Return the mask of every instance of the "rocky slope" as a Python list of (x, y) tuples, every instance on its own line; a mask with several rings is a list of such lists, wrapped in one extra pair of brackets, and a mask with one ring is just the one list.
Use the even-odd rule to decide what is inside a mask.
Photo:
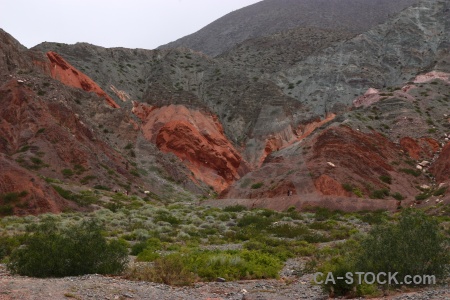
[[(75, 185), (125, 190), (149, 199), (191, 198), (185, 189), (197, 194), (222, 193), (221, 198), (253, 198), (281, 197), (291, 190), (297, 197), (341, 197), (351, 199), (368, 198), (412, 201), (426, 190), (431, 195), (448, 182), (446, 143), (449, 137), (449, 35), (449, 3), (441, 0), (423, 0), (384, 23), (356, 37), (338, 30), (312, 29), (294, 29), (267, 37), (248, 40), (220, 57), (212, 58), (188, 49), (151, 50), (116, 48), (107, 49), (83, 43), (72, 45), (44, 43), (29, 51), (4, 32), (0, 36), (5, 46), (0, 49), (1, 99), (0, 148), (6, 160), (26, 174), (43, 176)], [(8, 185), (0, 194), (23, 191)], [(39, 181), (42, 191), (49, 187), (49, 182)]]
[[(355, 107), (349, 112), (340, 115), (317, 129), (308, 137), (299, 141), (284, 149), (270, 154), (259, 169), (249, 173), (225, 192), (223, 198), (263, 198), (284, 195), (290, 190), (301, 198), (307, 198), (310, 194), (318, 196), (354, 197), (413, 200), (424, 192), (423, 185), (432, 190), (448, 185), (450, 178), (447, 171), (448, 161), (447, 155), (450, 125), (449, 113), (450, 87), (445, 76), (437, 76), (433, 73), (428, 76), (419, 76), (413, 81), (417, 84), (408, 84), (392, 92), (384, 91), (371, 92), (369, 104), (359, 107), (362, 99), (369, 100), (367, 94), (354, 100)], [(428, 78), (427, 82), (422, 81), (423, 77)]]
[(298, 100), (310, 109), (308, 115), (341, 111), (350, 105), (355, 97), (363, 94), (370, 88), (380, 89), (404, 84), (414, 79), (418, 74), (433, 70), (446, 72), (450, 72), (448, 45), (450, 22), (448, 16), (450, 5), (447, 1), (423, 0), (418, 5), (408, 8), (396, 17), (350, 40), (342, 42), (310, 56), (293, 66), (278, 73), (274, 79), (284, 90), (286, 94)]
[(159, 47), (163, 49), (183, 47), (199, 51), (211, 56), (216, 56), (232, 48), (236, 45), (248, 39), (265, 36), (300, 27), (308, 28), (313, 27), (325, 29), (338, 29), (358, 34), (370, 29), (374, 26), (384, 22), (389, 18), (417, 1), (413, 0), (390, 1), (386, 0), (347, 0), (343, 1), (337, 0), (265, 0), (230, 13), (206, 26), (197, 32)]
[[(198, 191), (201, 184), (193, 184), (189, 177), (190, 173), (170, 156), (158, 151), (156, 147), (144, 139), (139, 140), (140, 128), (129, 111), (118, 109), (113, 100), (96, 84), (88, 77), (53, 53), (45, 54), (26, 50), (5, 33), (1, 32), (2, 39), (8, 47), (2, 47), (0, 56), (4, 62), (0, 79), (0, 147), (2, 168), (0, 174), (0, 206), (3, 214), (18, 214), (52, 212), (57, 212), (69, 209), (85, 209), (60, 197), (51, 185), (60, 181), (80, 186), (126, 191), (145, 196), (144, 190), (152, 191), (154, 196), (159, 199), (158, 194), (168, 196), (172, 193), (184, 193), (180, 186), (184, 185)], [(137, 161), (136, 153), (146, 157)]]

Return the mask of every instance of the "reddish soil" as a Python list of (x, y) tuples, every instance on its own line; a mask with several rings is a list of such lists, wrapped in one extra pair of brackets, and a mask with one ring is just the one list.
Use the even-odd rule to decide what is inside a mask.
[[(389, 162), (396, 159), (399, 155), (400, 149), (385, 137), (377, 133), (367, 134), (355, 131), (348, 127), (341, 126), (325, 130), (315, 139), (313, 149), (313, 155), (308, 164), (309, 168), (314, 175), (316, 186), (319, 192), (325, 195), (345, 195), (343, 188), (338, 188), (339, 184), (346, 183), (358, 186), (363, 190), (367, 190), (367, 184), (371, 184), (374, 188), (384, 186), (380, 181), (379, 177), (384, 175), (387, 176), (394, 170), (392, 166)], [(329, 175), (323, 179), (323, 174)], [(328, 162), (336, 166), (332, 167)]]
[(280, 211), (284, 211), (291, 207), (296, 207), (297, 210), (302, 211), (307, 210), (313, 207), (325, 207), (331, 210), (339, 210), (349, 212), (368, 210), (386, 210), (395, 211), (397, 208), (397, 200), (391, 200), (365, 199), (347, 197), (329, 196), (322, 196), (315, 194), (306, 194), (304, 195), (283, 196), (251, 199), (213, 199), (202, 202), (202, 205), (224, 208), (222, 207), (237, 205), (243, 205), (249, 208), (265, 208)]
[(426, 137), (415, 140), (415, 139), (409, 137), (405, 137), (400, 140), (400, 144), (404, 151), (408, 153), (410, 157), (416, 160), (423, 159), (427, 159), (432, 158), (435, 153), (440, 149), (439, 143), (435, 140), (431, 138), (426, 138)]
[(156, 144), (158, 148), (164, 152), (175, 153), (193, 173), (195, 178), (213, 187), (217, 192), (221, 192), (248, 170), (247, 164), (225, 135), (222, 127), (216, 116), (196, 110), (189, 109), (181, 105), (174, 105), (158, 108), (148, 106), (141, 104), (135, 104), (133, 111), (142, 121), (142, 131), (146, 139)]
[(42, 179), (25, 169), (19, 166), (2, 155), (0, 157), (0, 168), (3, 172), (0, 172), (0, 194), (17, 193), (19, 194), (25, 191), (25, 195), (19, 197), (14, 201), (2, 203), (0, 199), (0, 205), (8, 205), (12, 207), (14, 215), (38, 214), (51, 212), (52, 213), (58, 213), (69, 208), (74, 209), (79, 209), (75, 204), (60, 197), (53, 188), (49, 187)]
[(83, 73), (71, 65), (55, 52), (51, 51), (47, 53), (47, 56), (50, 61), (50, 74), (53, 78), (58, 80), (64, 84), (70, 86), (83, 89), (88, 92), (93, 92), (106, 100), (107, 104), (114, 108), (118, 108), (121, 107), (99, 87), (93, 80)]
[[(425, 178), (407, 175), (398, 170), (412, 167), (405, 164), (405, 156), (401, 148), (382, 135), (375, 132), (369, 134), (357, 131), (345, 126), (338, 126), (329, 128), (306, 140), (269, 156), (261, 167), (247, 175), (246, 178), (235, 184), (222, 193), (221, 198), (242, 199), (277, 198), (280, 202), (288, 198), (290, 202), (292, 197), (284, 198), (290, 189), (294, 195), (299, 195), (301, 200), (306, 195), (322, 199), (319, 204), (329, 207), (333, 203), (332, 198), (340, 199), (351, 198), (351, 205), (358, 201), (366, 202), (364, 209), (371, 207), (375, 209), (382, 208), (372, 203), (389, 199), (395, 202), (392, 196), (382, 196), (386, 199), (370, 199), (373, 192), (386, 189), (393, 193), (399, 193), (410, 200), (418, 193), (414, 182), (418, 180), (426, 182)], [(279, 207), (285, 207), (285, 203), (278, 203)], [(362, 195), (361, 199), (355, 198), (356, 194)], [(255, 187), (255, 183), (261, 183), (259, 187)], [(350, 188), (344, 189), (344, 184)], [(390, 183), (385, 182), (388, 178)]]
[(345, 190), (342, 186), (342, 184), (337, 181), (329, 176), (325, 174), (323, 174), (313, 182), (316, 188), (321, 194), (325, 195), (346, 196), (350, 196), (351, 194)]
[(435, 177), (438, 183), (444, 182), (446, 181), (450, 181), (450, 142), (443, 147), (443, 148), (439, 156), (430, 169), (430, 171)]
[[(57, 212), (67, 208), (73, 208), (67, 202), (62, 200), (47, 183), (36, 176), (36, 172), (44, 176), (63, 180), (67, 182), (78, 182), (84, 176), (93, 176), (92, 184), (104, 184), (108, 177), (107, 170), (99, 166), (99, 161), (106, 165), (112, 170), (128, 178), (134, 178), (125, 169), (125, 160), (118, 153), (97, 137), (95, 132), (89, 128), (67, 103), (42, 98), (37, 96), (33, 90), (26, 85), (20, 83), (13, 79), (0, 87), (0, 98), (2, 102), (0, 109), (0, 152), (6, 154), (9, 159), (0, 166), (1, 173), (0, 193), (19, 192), (26, 191), (29, 196), (23, 198), (17, 209), (17, 214), (48, 212)], [(74, 170), (76, 165), (83, 169), (80, 174), (66, 177), (61, 173), (64, 168)]]

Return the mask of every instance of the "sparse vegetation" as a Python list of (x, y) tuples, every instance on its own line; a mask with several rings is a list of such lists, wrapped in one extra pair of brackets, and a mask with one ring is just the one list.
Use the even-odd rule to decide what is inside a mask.
[(259, 182), (251, 185), (251, 189), (258, 189), (262, 187), (264, 185), (263, 182)]
[(24, 247), (16, 248), (11, 255), (7, 267), (13, 273), (29, 276), (42, 277), (54, 277), (71, 276), (96, 273), (103, 274), (117, 274), (124, 270), (128, 260), (126, 246), (118, 240), (107, 241), (101, 234), (102, 228), (93, 220), (81, 223), (80, 225), (72, 225), (65, 229), (57, 227), (55, 223), (50, 220), (32, 229), (32, 231), (24, 237), (23, 243)]
[[(339, 247), (330, 254), (323, 255), (318, 268), (322, 273), (333, 272), (334, 276), (344, 276), (348, 272), (372, 272), (376, 274), (382, 272), (398, 272), (398, 278), (402, 278), (406, 275), (415, 274), (424, 274), (433, 275), (440, 279), (445, 278), (448, 274), (447, 266), (450, 261), (449, 252), (445, 250), (449, 245), (449, 240), (440, 229), (436, 220), (419, 211), (408, 209), (404, 209), (401, 214), (398, 222), (376, 226), (361, 240), (350, 240)], [(344, 281), (339, 280), (333, 283), (328, 281), (321, 286), (328, 292), (332, 289), (335, 296), (360, 296), (377, 292), (377, 286), (365, 283), (362, 285), (348, 284)], [(399, 285), (394, 282), (390, 282), (394, 287)], [(390, 251), (385, 251), (387, 246)], [(325, 253), (325, 249), (320, 252)]]
[(417, 177), (421, 175), (421, 171), (420, 170), (416, 170), (407, 168), (403, 168), (399, 170), (401, 172)]

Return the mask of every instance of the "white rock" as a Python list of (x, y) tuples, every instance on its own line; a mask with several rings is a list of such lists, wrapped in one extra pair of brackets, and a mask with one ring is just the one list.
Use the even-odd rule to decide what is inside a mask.
[(417, 165), (416, 167), (418, 170), (422, 170), (423, 168), (421, 165)]
[(328, 165), (334, 168), (335, 166), (336, 168), (335, 164), (334, 164), (331, 162), (327, 162)]
[(438, 189), (439, 189), (447, 185), (446, 183), (441, 183), (438, 185)]
[(422, 161), (422, 162), (418, 164), (421, 165), (423, 167), (424, 167), (430, 164), (430, 162), (428, 161), (424, 161), (426, 160)]
[(430, 186), (424, 184), (420, 186), (421, 189), (428, 190), (430, 189)]

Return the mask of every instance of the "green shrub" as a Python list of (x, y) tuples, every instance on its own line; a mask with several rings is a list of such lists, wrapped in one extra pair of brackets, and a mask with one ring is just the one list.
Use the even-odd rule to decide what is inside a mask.
[(373, 191), (370, 196), (373, 199), (383, 199), (388, 196), (390, 192), (389, 189), (385, 188), (384, 189), (376, 190)]
[(318, 207), (316, 208), (314, 208), (315, 216), (316, 221), (323, 221), (331, 219), (338, 219), (342, 212), (338, 210), (331, 210), (326, 208)]
[[(350, 240), (333, 249), (326, 250), (325, 248), (320, 251), (322, 258), (317, 270), (325, 274), (332, 272), (334, 278), (342, 276), (344, 279), (347, 272), (353, 273), (355, 279), (355, 272), (365, 272), (393, 274), (397, 272), (398, 284), (390, 281), (391, 286), (400, 286), (406, 284), (401, 281), (407, 275), (434, 275), (437, 280), (447, 278), (449, 272), (450, 254), (448, 250), (450, 240), (442, 233), (436, 220), (426, 215), (421, 211), (410, 209), (406, 209), (401, 212), (399, 221), (395, 223), (386, 223), (376, 226), (359, 242)], [(377, 294), (376, 286), (365, 283), (358, 285), (356, 279), (353, 284), (348, 284), (343, 280), (335, 280), (322, 283), (323, 288), (336, 296), (358, 296), (370, 294)], [(326, 279), (322, 277), (317, 279)]]
[(88, 175), (84, 177), (80, 180), (81, 185), (82, 184), (86, 184), (90, 182), (88, 181), (90, 181), (97, 178), (95, 175)]
[(61, 171), (64, 177), (70, 177), (74, 175), (74, 172), (70, 169), (64, 169)]
[(398, 192), (397, 192), (393, 194), (392, 193), (392, 197), (397, 200), (403, 200), (405, 197), (403, 195)]
[(162, 244), (160, 240), (156, 238), (152, 238), (142, 242), (137, 243), (132, 247), (131, 254), (133, 255), (137, 255), (139, 261), (151, 261), (155, 259), (147, 259), (154, 257), (154, 255), (150, 255), (150, 253), (157, 253), (155, 252), (162, 249)]
[(224, 207), (223, 210), (223, 211), (228, 212), (239, 212), (247, 210), (247, 208), (245, 206), (237, 204), (238, 205), (228, 206)]
[(398, 171), (400, 171), (407, 174), (412, 175), (416, 177), (420, 176), (422, 172), (419, 170), (410, 169), (406, 168), (403, 168)]
[(161, 221), (169, 223), (172, 225), (177, 225), (181, 224), (182, 221), (169, 213), (159, 213), (156, 217), (155, 215), (154, 222), (156, 222)]
[(61, 187), (56, 185), (52, 185), (52, 186), (59, 195), (64, 198), (68, 200), (74, 200), (75, 196), (76, 195), (72, 192)]
[(260, 230), (264, 229), (271, 225), (273, 221), (271, 218), (263, 217), (255, 214), (249, 214), (244, 216), (238, 220), (237, 225), (239, 227), (243, 227), (252, 226), (252, 225)]
[(4, 235), (0, 236), (0, 261), (11, 254), (13, 250), (20, 246), (23, 236), (2, 236)]
[(353, 188), (353, 185), (348, 183), (343, 183), (342, 186), (344, 189), (345, 190), (349, 192), (352, 192)]
[(352, 190), (352, 191), (357, 197), (361, 198), (363, 197), (363, 193), (358, 187), (354, 187)]
[(387, 216), (385, 211), (381, 210), (379, 210), (372, 212), (368, 212), (360, 216), (361, 220), (372, 225), (375, 224), (379, 224), (383, 223), (387, 220)]
[(143, 281), (142, 280), (178, 286), (183, 285), (190, 285), (198, 278), (186, 268), (184, 258), (180, 254), (176, 253), (177, 254), (172, 254), (156, 259), (153, 264), (142, 267), (135, 267), (127, 274), (126, 278)]
[(14, 208), (10, 205), (0, 205), (0, 216), (8, 216), (13, 214), (14, 212)]
[(263, 182), (259, 182), (251, 185), (251, 189), (258, 189), (262, 187), (264, 185)]
[(431, 191), (427, 191), (427, 192), (420, 193), (420, 194), (415, 196), (415, 199), (419, 201), (424, 200), (428, 198), (432, 195), (432, 192)]
[(442, 187), (440, 188), (435, 191), (434, 191), (433, 195), (436, 196), (441, 196), (445, 194), (447, 190), (447, 187)]
[(101, 185), (96, 185), (95, 184), (94, 189), (104, 190), (106, 191), (110, 191), (111, 189), (111, 188)]
[(2, 203), (4, 204), (8, 204), (17, 202), (21, 197), (24, 197), (28, 195), (28, 192), (24, 191), (23, 191), (19, 193), (17, 192), (12, 192), (4, 194), (0, 194), (0, 201), (4, 202)]
[(387, 175), (383, 175), (379, 177), (380, 180), (385, 183), (390, 184), (392, 183), (392, 179), (391, 176)]
[(35, 228), (35, 230), (24, 238), (23, 246), (14, 250), (7, 265), (8, 269), (14, 274), (38, 277), (52, 277), (73, 276), (96, 273), (103, 274), (116, 274), (122, 272), (126, 266), (128, 261), (127, 247), (119, 241), (115, 240), (108, 242), (105, 237), (101, 235), (102, 228), (93, 220), (84, 222), (79, 225), (75, 225), (64, 228), (58, 228), (54, 221), (48, 220)]
[(278, 278), (278, 273), (281, 269), (283, 264), (277, 257), (257, 251), (244, 250), (234, 251), (194, 251), (185, 256), (185, 264), (190, 271), (195, 273), (201, 278), (207, 280), (214, 280), (218, 277), (222, 277), (228, 280), (255, 279), (260, 278)]
[(450, 262), (450, 254), (448, 250), (449, 243), (449, 239), (442, 234), (437, 221), (420, 211), (410, 209), (406, 209), (401, 212), (399, 222), (374, 227), (366, 238), (361, 243), (362, 249), (358, 261), (357, 266), (360, 271), (379, 273), (380, 272), (398, 272), (398, 278), (403, 278), (407, 275), (434, 275), (437, 279), (444, 278), (448, 275), (448, 271), (447, 267)]
[(284, 224), (272, 226), (270, 228), (270, 232), (274, 234), (274, 235), (278, 237), (293, 238), (297, 238), (311, 233), (309, 229), (304, 225), (303, 224), (297, 225), (293, 225), (285, 223)]

